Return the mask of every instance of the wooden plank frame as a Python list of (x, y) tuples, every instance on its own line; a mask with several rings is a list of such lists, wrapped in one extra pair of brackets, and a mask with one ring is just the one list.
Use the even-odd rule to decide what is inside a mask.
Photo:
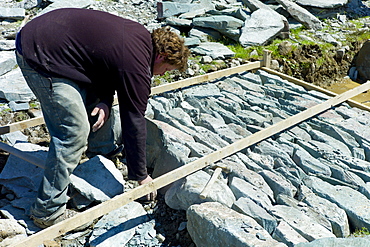
[[(264, 51), (264, 61), (260, 61), (246, 64), (232, 68), (211, 73), (152, 88), (151, 96), (152, 95), (216, 79), (233, 74), (261, 68), (270, 73), (278, 75), (283, 78), (303, 86), (309, 89), (314, 89), (335, 97), (279, 122), (250, 136), (237, 141), (210, 154), (169, 172), (155, 179), (149, 183), (138, 187), (115, 197), (94, 207), (89, 209), (59, 223), (34, 234), (12, 245), (14, 247), (19, 247), (28, 246), (30, 247), (42, 245), (44, 241), (49, 240), (64, 234), (92, 220), (100, 217), (126, 204), (146, 195), (152, 191), (157, 190), (197, 171), (211, 164), (229, 156), (237, 152), (272, 136), (325, 111), (345, 101), (349, 101), (361, 109), (370, 110), (367, 106), (348, 100), (351, 98), (370, 89), (370, 81), (346, 92), (342, 94), (338, 95), (326, 90), (296, 79), (275, 71), (268, 68), (271, 60), (270, 53)], [(0, 127), (0, 135), (14, 131), (23, 129), (44, 123), (43, 117), (39, 117), (5, 126)], [(33, 163), (39, 163), (39, 160), (33, 160)], [(18, 152), (13, 150), (8, 150), (11, 152)]]
[(19, 242), (11, 246), (16, 247), (20, 247), (27, 246), (32, 247), (41, 245), (43, 241), (53, 239), (70, 231), (77, 227), (89, 222), (94, 219), (98, 218), (126, 204), (144, 196), (152, 191), (157, 190), (195, 172), (211, 164), (274, 135), (327, 110), (353, 97), (358, 94), (370, 89), (370, 80), (368, 82), (315, 106), (307, 109), (302, 112), (290, 117), (238, 141), (190, 163), (169, 172), (155, 179), (151, 182), (143, 185), (124, 193), (76, 215), (59, 223), (34, 234)]

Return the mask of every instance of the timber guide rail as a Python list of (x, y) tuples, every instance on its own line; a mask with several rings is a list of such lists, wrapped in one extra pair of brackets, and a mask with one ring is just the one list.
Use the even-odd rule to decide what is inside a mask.
[[(282, 78), (305, 87), (307, 89), (313, 89), (327, 94), (334, 97), (319, 104), (268, 127), (245, 138), (239, 140), (214, 152), (156, 178), (152, 182), (142, 185), (91, 208), (59, 223), (38, 232), (12, 245), (14, 247), (22, 247), (26, 246), (30, 247), (42, 245), (44, 241), (53, 239), (66, 233), (92, 220), (100, 217), (153, 191), (161, 188), (189, 175), (237, 152), (272, 136), (306, 120), (346, 101), (353, 107), (357, 107), (364, 110), (370, 111), (370, 107), (351, 100), (351, 98), (370, 89), (370, 81), (341, 94), (337, 94), (319, 87), (275, 71), (269, 68), (269, 61), (271, 61), (270, 52), (265, 50), (263, 60), (249, 63), (235, 67), (207, 74), (152, 88), (152, 95), (216, 79), (249, 70), (262, 69), (269, 73), (277, 75)], [(43, 118), (39, 117), (28, 120), (11, 124), (7, 126), (0, 127), (0, 135), (38, 125), (44, 123)], [(38, 159), (4, 143), (0, 143), (0, 148), (16, 156), (41, 167), (43, 166)]]

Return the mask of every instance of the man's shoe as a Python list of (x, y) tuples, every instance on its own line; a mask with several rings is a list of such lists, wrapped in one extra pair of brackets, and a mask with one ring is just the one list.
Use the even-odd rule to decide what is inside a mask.
[[(56, 219), (47, 221), (33, 216), (31, 216), (35, 225), (43, 229), (51, 226), (63, 221), (64, 220), (72, 217), (78, 214), (79, 213), (73, 210), (67, 209), (66, 209), (63, 214), (57, 217)], [(86, 229), (92, 225), (93, 223), (94, 222), (90, 222), (88, 223), (87, 223), (74, 229), (73, 231), (81, 231)]]

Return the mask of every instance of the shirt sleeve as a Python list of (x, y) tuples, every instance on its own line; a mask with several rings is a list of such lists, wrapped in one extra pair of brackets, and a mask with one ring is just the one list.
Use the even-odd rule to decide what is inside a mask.
[(146, 127), (145, 112), (150, 92), (150, 76), (137, 73), (131, 73), (125, 72), (122, 76), (123, 81), (119, 86), (117, 91), (119, 103), (122, 129), (122, 137), (125, 148), (129, 179), (135, 180), (139, 181), (145, 179), (148, 175), (146, 167)]

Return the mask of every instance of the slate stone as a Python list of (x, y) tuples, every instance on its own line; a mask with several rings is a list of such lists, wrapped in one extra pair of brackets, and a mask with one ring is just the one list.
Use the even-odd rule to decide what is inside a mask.
[(314, 193), (306, 186), (302, 185), (299, 190), (298, 199), (299, 200), (305, 203), (317, 212), (318, 212), (324, 216), (330, 221), (332, 228), (333, 233), (339, 238), (348, 237), (350, 233), (349, 224), (347, 216), (344, 210), (340, 208), (335, 204), (319, 196)]
[(173, 186), (166, 192), (165, 197), (166, 204), (170, 207), (174, 209), (181, 210), (187, 210), (191, 205), (195, 204), (199, 204), (205, 202), (218, 202), (230, 208), (236, 200), (232, 192), (225, 182), (220, 179), (217, 179), (205, 199), (201, 199), (199, 195), (201, 193), (208, 182), (211, 176), (203, 171), (198, 171), (183, 179), (179, 180), (173, 184)]
[(297, 149), (294, 154), (293, 157), (294, 162), (303, 170), (308, 174), (322, 174), (328, 176), (332, 175), (331, 174), (330, 168), (326, 166), (317, 160), (312, 157), (308, 152), (302, 149)]
[(189, 36), (190, 38), (194, 37), (199, 38), (200, 41), (203, 42), (207, 42), (211, 40), (209, 39), (218, 40), (223, 36), (217, 31), (212, 29), (207, 28), (195, 27), (189, 31)]
[(106, 158), (99, 155), (92, 158), (85, 162), (78, 165), (73, 172), (71, 176), (71, 186), (83, 196), (92, 202), (103, 202), (112, 198), (124, 192), (124, 186), (125, 182), (121, 173), (116, 167), (113, 162)]
[(303, 202), (299, 201), (292, 197), (287, 196), (287, 195), (282, 194), (277, 196), (277, 204), (279, 205), (283, 205), (288, 206), (294, 208), (298, 210), (306, 216), (312, 221), (315, 222), (323, 227), (332, 234), (332, 227), (330, 222), (325, 216), (318, 212), (313, 209), (309, 206)]
[[(334, 186), (317, 178), (310, 176), (309, 178), (305, 178), (304, 181), (305, 185), (311, 189), (315, 193), (319, 196), (330, 201), (334, 203), (344, 210), (347, 213), (349, 221), (352, 226), (357, 229), (361, 229), (363, 227), (370, 228), (370, 217), (369, 212), (367, 209), (370, 205), (370, 201), (363, 194), (348, 187), (344, 186)], [(348, 198), (352, 198), (349, 201)]]
[(217, 150), (230, 144), (228, 144), (228, 143), (219, 136), (213, 132), (203, 127), (199, 126), (195, 126), (196, 133), (193, 136), (196, 142), (198, 142), (206, 146), (212, 150)]
[(312, 14), (307, 10), (295, 3), (290, 1), (284, 0), (277, 0), (277, 2), (283, 6), (289, 13), (292, 17), (304, 25), (306, 28), (316, 30), (321, 30), (323, 27), (323, 25), (319, 19)]
[(25, 111), (29, 109), (30, 107), (28, 102), (20, 102), (10, 101), (9, 104), (9, 106), (13, 112), (20, 111)]
[(288, 153), (287, 154), (283, 148), (281, 148), (281, 145), (275, 142), (269, 143), (271, 142), (263, 141), (257, 144), (253, 149), (253, 152), (263, 155), (267, 155), (270, 156), (275, 159), (279, 159), (282, 163), (283, 162), (286, 167), (291, 167), (295, 165), (294, 161), (293, 160)]
[(302, 6), (307, 6), (321, 8), (325, 9), (326, 8), (336, 8), (344, 6), (348, 3), (348, 0), (327, 0), (329, 1), (323, 0), (312, 0), (314, 1), (308, 0), (297, 0), (296, 3)]
[(37, 13), (37, 16), (39, 16), (50, 11), (61, 8), (69, 8), (67, 7), (74, 8), (86, 8), (95, 2), (92, 0), (57, 0), (59, 1), (54, 1), (53, 3), (49, 5), (45, 8)]
[[(15, 68), (17, 64), (14, 51), (1, 51), (0, 54), (0, 76), (4, 75), (5, 74)], [(0, 10), (1, 12), (1, 8)]]
[(227, 174), (229, 175), (228, 177), (231, 182), (234, 177), (235, 177), (239, 178), (255, 186), (260, 190), (265, 193), (272, 202), (274, 202), (274, 199), (273, 192), (261, 175), (254, 171), (246, 168), (242, 162), (238, 157), (241, 157), (237, 155), (237, 156), (234, 155), (229, 157), (218, 162), (217, 163), (217, 164), (221, 164), (221, 166), (225, 166), (231, 171)]
[(284, 28), (284, 23), (285, 17), (282, 16), (271, 10), (267, 9), (259, 9), (251, 13), (250, 18), (246, 19), (244, 25), (241, 30), (241, 34), (239, 40), (240, 44), (245, 47), (250, 46), (254, 46), (265, 45), (279, 34)]
[(297, 191), (297, 188), (292, 185), (289, 180), (285, 179), (281, 174), (272, 172), (267, 170), (263, 170), (263, 171), (259, 173), (264, 179), (267, 183), (274, 193), (274, 194), (275, 201), (278, 195), (286, 195), (291, 197), (295, 197), (294, 196)]
[(324, 227), (314, 221), (299, 210), (295, 208), (283, 205), (276, 205), (272, 207), (270, 212), (276, 217), (285, 221), (296, 231), (309, 241), (312, 241), (316, 239), (327, 237), (335, 237), (335, 235)]
[(6, 8), (0, 7), (0, 19), (8, 19), (21, 20), (25, 18), (25, 9), (23, 8)]
[[(0, 174), (0, 181), (3, 186), (7, 189), (13, 192), (17, 198), (36, 198), (39, 185), (43, 176), (43, 169), (32, 164), (24, 160), (13, 155), (10, 155), (4, 168)], [(46, 159), (47, 152), (47, 148), (35, 144), (25, 143), (16, 143), (14, 147), (31, 155), (37, 158), (42, 161)]]
[(14, 51), (15, 49), (15, 41), (13, 40), (0, 40), (0, 51)]
[(35, 99), (35, 97), (31, 90), (29, 88), (19, 68), (17, 66), (17, 68), (1, 76), (0, 77), (0, 99), (5, 99), (8, 101), (30, 101), (31, 99)]
[(239, 118), (246, 124), (250, 125), (263, 126), (261, 125), (265, 122), (268, 122), (272, 119), (266, 118), (255, 112), (250, 110), (240, 110), (235, 112), (235, 115)]
[(204, 5), (202, 4), (194, 4), (188, 3), (172, 2), (167, 1), (163, 2), (158, 2), (157, 6), (158, 16), (159, 19), (165, 18), (185, 13), (194, 11), (198, 9), (206, 9), (206, 10), (215, 8), (213, 7), (212, 3), (207, 3), (207, 1), (203, 1)]
[(194, 26), (198, 26), (206, 28), (212, 28), (216, 30), (236, 29), (242, 27), (243, 23), (243, 21), (231, 16), (223, 15), (213, 15), (215, 16), (202, 17), (198, 17), (193, 19), (193, 22), (192, 22)]
[(213, 42), (202, 42), (199, 46), (189, 49), (196, 54), (201, 55), (207, 55), (211, 57), (213, 58), (211, 59), (224, 59), (232, 57), (236, 54), (227, 47), (219, 43)]
[(233, 204), (232, 209), (233, 209), (238, 212), (246, 215), (253, 218), (256, 222), (264, 228), (269, 234), (273, 233), (277, 225), (277, 220), (273, 217), (264, 209), (258, 205), (250, 199), (249, 198), (241, 197)]
[(102, 217), (94, 226), (93, 232), (89, 239), (89, 246), (95, 247), (112, 246), (124, 246), (132, 238), (135, 233), (135, 228), (139, 225), (149, 221), (149, 219), (144, 209), (139, 202), (132, 202), (110, 212)]
[(351, 246), (362, 247), (366, 247), (370, 245), (370, 237), (366, 236), (368, 237), (364, 237), (344, 238), (326, 238), (318, 239), (308, 243), (299, 243), (294, 246), (296, 247), (310, 247), (325, 246), (346, 247)]
[(282, 220), (280, 220), (278, 225), (272, 235), (272, 237), (276, 240), (285, 244), (290, 247), (296, 246), (296, 244), (304, 242), (308, 242), (308, 240), (306, 239), (290, 226), (286, 221)]
[[(187, 217), (188, 221), (187, 228), (190, 235), (197, 246), (273, 246), (280, 247), (287, 246), (274, 240), (273, 240), (266, 230), (265, 230), (254, 220), (250, 217), (239, 213), (226, 207), (219, 203), (212, 202), (209, 202), (198, 205), (192, 205), (187, 211)], [(224, 229), (223, 231), (219, 231), (219, 229)]]
[(255, 186), (247, 182), (246, 181), (236, 177), (233, 177), (233, 178), (229, 186), (233, 192), (237, 200), (238, 198), (244, 197), (248, 198), (252, 200), (257, 204), (266, 210), (269, 210), (272, 206), (271, 200), (270, 200), (268, 195), (263, 192), (262, 190)]

